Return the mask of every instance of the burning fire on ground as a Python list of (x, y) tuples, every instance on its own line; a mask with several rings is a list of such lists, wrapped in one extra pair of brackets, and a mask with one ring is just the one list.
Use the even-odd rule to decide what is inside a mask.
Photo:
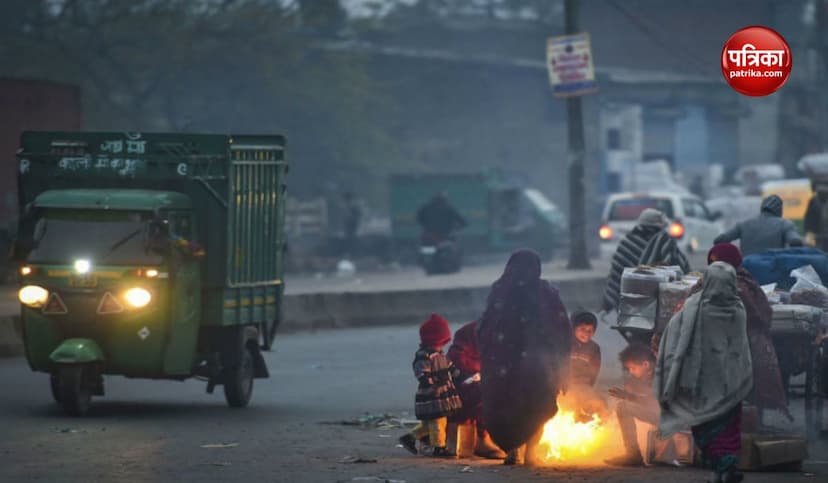
[(607, 410), (605, 403), (589, 394), (576, 394), (572, 392), (558, 399), (559, 410), (555, 417), (548, 421), (544, 426), (542, 436), (536, 450), (538, 458), (546, 464), (554, 464), (603, 465), (603, 459), (619, 455), (624, 451), (620, 432), (615, 415)]

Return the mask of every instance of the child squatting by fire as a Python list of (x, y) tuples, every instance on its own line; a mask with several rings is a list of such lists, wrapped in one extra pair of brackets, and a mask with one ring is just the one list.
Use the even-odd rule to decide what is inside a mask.
[(452, 335), (446, 319), (434, 313), (420, 327), (420, 349), (416, 352), (413, 364), (414, 373), (419, 383), (415, 399), (415, 414), (420, 423), (412, 432), (403, 436), (399, 440), (401, 445), (413, 454), (418, 454), (416, 443), (427, 436), (432, 449), (431, 456), (441, 458), (454, 458), (456, 454), (446, 447), (447, 418), (463, 407), (454, 383), (453, 379), (460, 376), (460, 372), (446, 356), (443, 352), (443, 347), (451, 341)]
[(623, 387), (614, 387), (609, 390), (610, 395), (618, 400), (616, 412), (626, 453), (621, 456), (605, 460), (607, 464), (618, 466), (640, 466), (644, 464), (637, 437), (635, 419), (653, 425), (658, 425), (660, 414), (660, 408), (658, 402), (653, 393), (653, 383), (656, 358), (649, 346), (639, 343), (632, 343), (619, 354), (619, 358), (628, 376), (625, 380)]

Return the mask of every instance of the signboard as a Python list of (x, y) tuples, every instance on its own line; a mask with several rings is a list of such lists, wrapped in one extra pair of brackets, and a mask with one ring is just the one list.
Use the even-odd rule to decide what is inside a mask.
[(595, 92), (598, 90), (595, 78), (589, 33), (580, 33), (580, 34), (548, 38), (547, 43), (547, 64), (550, 81), (555, 97), (566, 97), (577, 96)]

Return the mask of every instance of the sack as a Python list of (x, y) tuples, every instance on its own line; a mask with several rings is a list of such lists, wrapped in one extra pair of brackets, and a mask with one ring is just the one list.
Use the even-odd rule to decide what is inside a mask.
[(828, 256), (822, 251), (814, 248), (798, 247), (799, 248), (776, 249), (745, 257), (742, 265), (757, 281), (761, 285), (777, 283), (777, 288), (783, 290), (789, 290), (796, 281), (791, 275), (792, 271), (806, 265), (811, 265), (822, 280), (828, 280)]
[(682, 281), (680, 282), (672, 282), (660, 284), (658, 300), (656, 327), (656, 332), (662, 332), (675, 313), (677, 307), (687, 299), (695, 283)]
[(821, 327), (824, 313), (821, 309), (815, 307), (803, 305), (772, 305), (772, 313), (771, 326), (770, 330), (772, 334), (799, 334), (803, 335), (807, 334), (814, 333)]
[(791, 289), (792, 294), (802, 291), (809, 290), (816, 290), (828, 293), (828, 289), (825, 288), (819, 275), (811, 265), (806, 265), (791, 271), (790, 276), (796, 280), (796, 282)]
[(666, 282), (670, 281), (669, 271), (665, 270), (646, 267), (637, 267), (633, 268), (625, 268), (621, 280), (621, 294), (632, 294), (657, 297), (660, 283)]

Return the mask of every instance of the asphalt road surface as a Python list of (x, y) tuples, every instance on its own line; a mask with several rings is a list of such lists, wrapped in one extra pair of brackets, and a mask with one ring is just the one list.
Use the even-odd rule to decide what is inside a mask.
[[(51, 401), (47, 375), (31, 373), (23, 359), (0, 359), (0, 380), (4, 385), (0, 404), (0, 482), (175, 481), (246, 481), (279, 482), (396, 481), (419, 482), (582, 481), (608, 482), (639, 481), (702, 482), (709, 473), (697, 469), (658, 467), (629, 470), (598, 466), (590, 468), (510, 468), (480, 460), (437, 460), (412, 456), (395, 446), (402, 429), (381, 430), (322, 423), (349, 420), (365, 413), (394, 413), (412, 411), (415, 382), (409, 366), (418, 342), (416, 327), (357, 329), (288, 335), (277, 338), (275, 351), (266, 356), (271, 372), (270, 380), (257, 380), (252, 405), (243, 411), (226, 408), (220, 389), (208, 396), (201, 381), (175, 382), (106, 378), (106, 397), (94, 399), (90, 416), (80, 419), (65, 417)], [(814, 442), (804, 472), (777, 474), (750, 474), (748, 482), (828, 481), (828, 450), (823, 442)], [(604, 348), (604, 367), (600, 384), (605, 387), (621, 375), (614, 356), (622, 342), (603, 326), (597, 338)], [(372, 463), (344, 463), (343, 458), (351, 456), (377, 461)], [(801, 400), (795, 402), (795, 412), (801, 413)], [(796, 427), (803, 430), (803, 419), (798, 416)], [(216, 444), (230, 447), (203, 448)]]

